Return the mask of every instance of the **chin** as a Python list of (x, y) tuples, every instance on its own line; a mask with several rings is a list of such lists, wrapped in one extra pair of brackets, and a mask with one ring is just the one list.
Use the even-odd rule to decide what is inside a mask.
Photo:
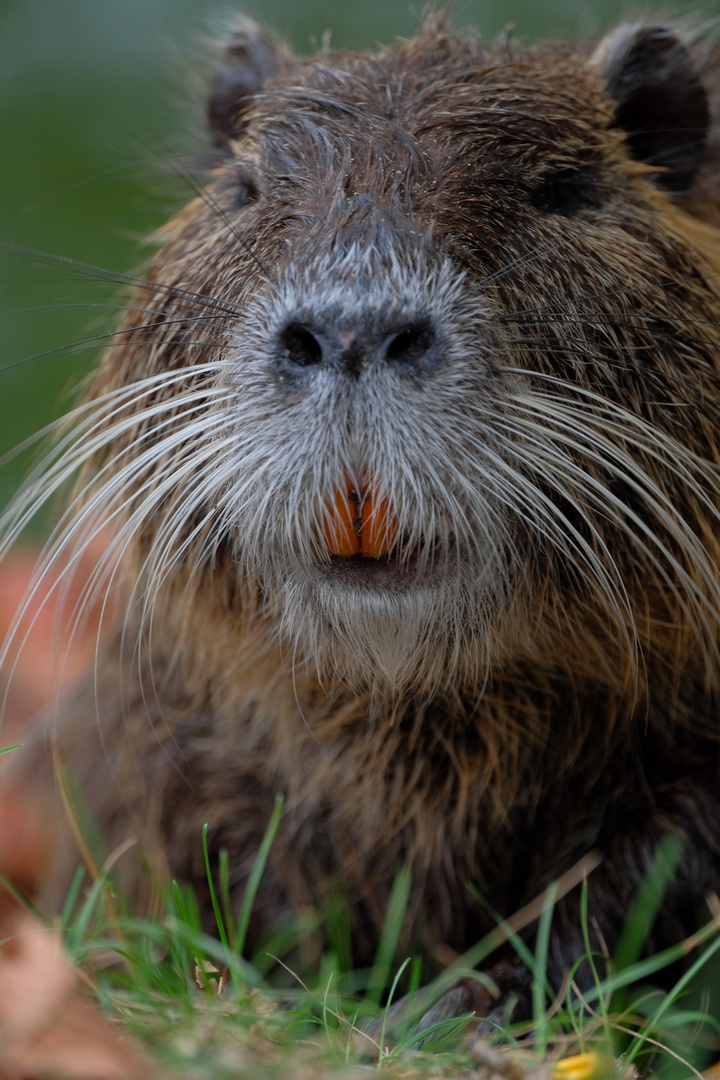
[(489, 574), (473, 573), (465, 562), (411, 560), (401, 566), (394, 559), (330, 558), (311, 573), (296, 571), (285, 574), (279, 606), (284, 651), (291, 656), (294, 669), (301, 662), (329, 692), (341, 685), (393, 705), (401, 699), (425, 700), (441, 691), (457, 691), (458, 682), (484, 684), (491, 657), (494, 625), (503, 591)]

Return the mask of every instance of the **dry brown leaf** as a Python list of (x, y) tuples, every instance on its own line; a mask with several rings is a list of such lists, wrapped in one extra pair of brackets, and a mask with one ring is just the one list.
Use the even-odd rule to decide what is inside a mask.
[(82, 995), (78, 981), (63, 952), (58, 935), (24, 912), (16, 916), (11, 924), (12, 934), (0, 947), (0, 1080), (142, 1080), (146, 1077), (160, 1080), (159, 1069), (120, 1030)]

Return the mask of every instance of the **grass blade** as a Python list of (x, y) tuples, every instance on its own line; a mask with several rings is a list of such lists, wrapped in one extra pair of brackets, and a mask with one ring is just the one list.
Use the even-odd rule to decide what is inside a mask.
[(684, 838), (677, 834), (667, 833), (659, 841), (651, 863), (642, 880), (632, 904), (615, 952), (614, 961), (615, 970), (621, 970), (638, 959), (681, 858), (685, 844)]
[(252, 909), (262, 875), (266, 865), (268, 856), (278, 828), (283, 809), (284, 799), (282, 795), (277, 795), (270, 820), (259, 849), (258, 855), (248, 880), (233, 940), (233, 946), (238, 953), (242, 955), (244, 949)]
[(546, 1052), (548, 1036), (548, 1023), (546, 1017), (546, 975), (551, 925), (557, 892), (557, 886), (553, 883), (547, 889), (538, 926), (535, 956), (533, 968), (532, 993), (536, 1048), (539, 1058), (544, 1058)]
[(203, 847), (207, 879), (213, 908), (220, 938), (227, 951), (229, 946), (224, 923), (214, 886), (207, 840), (208, 826), (206, 822), (203, 827), (202, 838), (203, 836)]
[(409, 869), (404, 868), (397, 872), (393, 885), (381, 937), (373, 967), (369, 979), (366, 995), (366, 999), (378, 1005), (387, 981), (400, 934), (410, 894), (411, 878)]

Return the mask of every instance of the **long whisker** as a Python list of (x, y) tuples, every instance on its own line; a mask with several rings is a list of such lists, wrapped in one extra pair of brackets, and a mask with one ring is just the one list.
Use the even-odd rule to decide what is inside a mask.
[(156, 295), (186, 300), (197, 306), (216, 310), (226, 315), (235, 316), (243, 312), (243, 306), (228, 300), (176, 286), (168, 285), (148, 279), (110, 270), (97, 265), (44, 251), (0, 241), (0, 250), (29, 260), (36, 261), (49, 265), (69, 268), (79, 275), (118, 284), (127, 284)]
[[(680, 525), (674, 505), (639, 463), (605, 434), (613, 430), (606, 417), (595, 418), (582, 415), (554, 398), (546, 399), (517, 396), (513, 405), (524, 415), (520, 422), (505, 421), (506, 428), (516, 437), (515, 450), (528, 440), (528, 432), (534, 433), (530, 441), (533, 454), (524, 453), (526, 467), (538, 468), (535, 462), (548, 462), (552, 467), (544, 471), (545, 479), (565, 496), (575, 488), (606, 516), (610, 516), (654, 564), (681, 606), (687, 612), (687, 597), (692, 597), (696, 621), (699, 616), (708, 635), (712, 628), (707, 619), (717, 620), (720, 610), (720, 598), (714, 564), (699, 538)], [(633, 433), (633, 416), (617, 409), (625, 424), (616, 425), (615, 433), (656, 460), (693, 490), (713, 519), (719, 520), (720, 513), (706, 491), (720, 492), (717, 475), (710, 474), (706, 463), (694, 460), (688, 452), (678, 455), (674, 441), (659, 438), (656, 432), (637, 422)], [(704, 588), (699, 587), (688, 569), (638, 512), (586, 469), (592, 463), (603, 474), (620, 479), (642, 502), (662, 528), (664, 534), (673, 538), (686, 553), (694, 570), (702, 574)], [(591, 424), (592, 419), (602, 419), (604, 432)], [(679, 592), (677, 581), (682, 583), (683, 595)], [(602, 400), (605, 413), (612, 412)], [(566, 450), (574, 451), (573, 457), (568, 457)], [(577, 457), (584, 465), (575, 464)]]

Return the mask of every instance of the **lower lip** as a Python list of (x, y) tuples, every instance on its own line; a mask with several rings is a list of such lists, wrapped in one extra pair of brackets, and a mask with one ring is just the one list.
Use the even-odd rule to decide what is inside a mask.
[(396, 591), (401, 591), (428, 585), (438, 578), (438, 567), (429, 562), (420, 567), (417, 553), (413, 553), (401, 566), (395, 557), (375, 559), (356, 555), (348, 557), (330, 556), (329, 562), (319, 567), (319, 573), (330, 583)]

